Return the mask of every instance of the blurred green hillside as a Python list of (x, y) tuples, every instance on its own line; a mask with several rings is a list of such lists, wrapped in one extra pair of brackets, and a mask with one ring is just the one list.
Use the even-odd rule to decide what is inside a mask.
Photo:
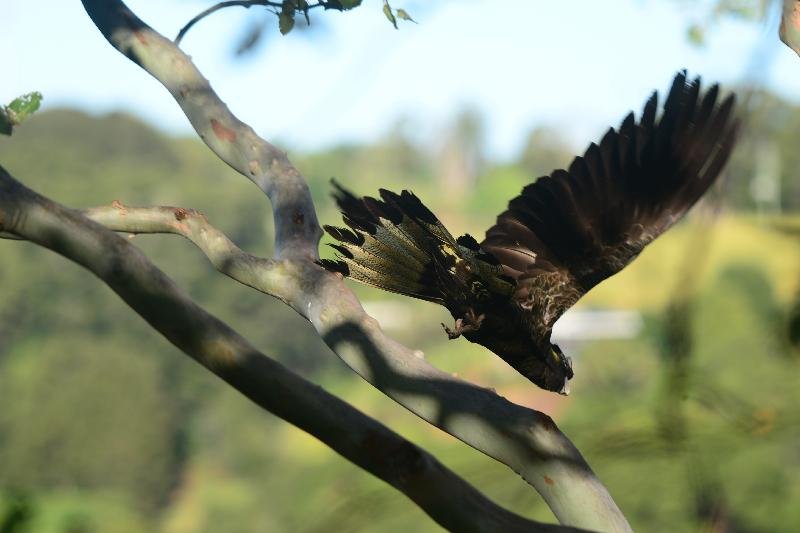
[[(487, 351), (463, 341), (447, 341), (438, 322), (451, 320), (443, 309), (361, 287), (355, 288), (393, 336), (422, 351), (433, 364), (496, 390), (512, 400), (550, 413), (586, 456), (637, 531), (773, 531), (800, 531), (800, 361), (795, 343), (800, 341), (800, 216), (800, 168), (794, 162), (800, 112), (765, 94), (724, 186), (686, 220), (646, 250), (631, 267), (591, 292), (578, 308), (635, 310), (642, 314), (643, 328), (635, 338), (569, 342), (576, 369), (572, 397), (562, 398), (535, 388)], [(162, 531), (166, 533), (281, 531), (437, 531), (437, 526), (400, 494), (357, 469), (312, 438), (260, 410), (169, 345), (89, 273), (50, 252), (22, 242), (0, 240), (0, 532), (101, 532)], [(127, 115), (88, 116), (72, 110), (53, 110), (34, 117), (9, 139), (0, 138), (0, 164), (34, 189), (73, 208), (119, 202), (131, 205), (177, 205), (199, 209), (246, 251), (270, 254), (271, 212), (260, 190), (216, 160), (198, 140), (170, 138)], [(307, 323), (283, 305), (217, 274), (191, 244), (173, 236), (138, 236), (132, 240), (206, 308), (236, 328), (262, 350), (419, 443), (498, 502), (522, 514), (551, 522), (555, 520), (534, 492), (512, 472), (417, 419), (356, 377), (321, 343)], [(339, 221), (328, 194), (331, 176), (359, 193), (372, 194), (379, 188), (412, 188), (456, 232), (470, 231), (479, 236), (522, 186), (547, 169), (567, 164), (573, 151), (548, 130), (535, 130), (518, 160), (499, 164), (485, 159), (473, 116), (458, 117), (440, 146), (423, 148), (408, 140), (400, 126), (370, 146), (340, 146), (321, 152), (288, 154), (309, 180), (324, 224)]]

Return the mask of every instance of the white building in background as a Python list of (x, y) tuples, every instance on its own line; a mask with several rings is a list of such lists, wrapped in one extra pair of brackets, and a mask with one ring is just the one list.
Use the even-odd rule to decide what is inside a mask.
[[(593, 310), (571, 309), (564, 314), (555, 324), (553, 332), (553, 343), (571, 343), (595, 340), (620, 339), (628, 339), (635, 338), (641, 331), (643, 327), (643, 320), (639, 312), (631, 310)], [(415, 317), (411, 307), (400, 301), (381, 301), (363, 301), (363, 308), (380, 323), (382, 327), (388, 331), (401, 331), (411, 328), (414, 324)]]
[(554, 343), (610, 339), (627, 339), (636, 338), (643, 328), (643, 320), (639, 312), (630, 310), (587, 310), (573, 309), (566, 312), (554, 325), (552, 339)]
[(781, 210), (781, 176), (782, 168), (780, 154), (774, 142), (766, 141), (758, 144), (755, 153), (755, 172), (750, 184), (750, 193), (756, 204), (759, 215), (779, 214)]

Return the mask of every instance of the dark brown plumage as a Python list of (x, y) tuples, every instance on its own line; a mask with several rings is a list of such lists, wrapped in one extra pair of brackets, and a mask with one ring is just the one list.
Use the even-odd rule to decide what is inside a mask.
[(550, 339), (553, 323), (586, 292), (630, 263), (645, 246), (679, 220), (716, 180), (734, 147), (738, 122), (733, 116), (734, 97), (730, 95), (719, 104), (716, 84), (701, 95), (699, 78), (689, 83), (684, 72), (675, 77), (660, 118), (656, 119), (657, 93), (648, 100), (638, 123), (631, 112), (616, 131), (610, 128), (599, 144), (592, 143), (583, 156), (576, 157), (567, 170), (557, 170), (525, 187), (509, 204), (479, 244), (470, 234), (455, 239), (417, 197), (407, 191), (397, 194), (380, 189), (380, 198), (357, 198), (337, 185), (335, 197), (348, 228), (325, 227), (338, 242), (339, 261), (321, 260), (322, 266), (364, 283), (445, 306), (456, 320), (454, 329), (444, 328), (451, 339), (463, 336), (492, 350), (539, 387), (566, 395), (573, 374), (571, 362)]

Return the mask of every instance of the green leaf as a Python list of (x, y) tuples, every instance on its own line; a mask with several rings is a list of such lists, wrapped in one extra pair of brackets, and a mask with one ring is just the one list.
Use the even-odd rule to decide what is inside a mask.
[(7, 107), (10, 110), (16, 113), (20, 123), (25, 120), (31, 115), (38, 110), (41, 104), (42, 94), (38, 92), (32, 92), (21, 96), (12, 101)]
[(704, 44), (705, 40), (705, 33), (703, 27), (698, 24), (694, 24), (688, 28), (687, 32), (687, 36), (691, 44), (696, 46), (700, 46)]
[(279, 20), (279, 29), (281, 34), (285, 35), (289, 33), (293, 28), (295, 24), (294, 17), (294, 13), (285, 12), (285, 11), (280, 13)]
[(397, 9), (396, 12), (396, 17), (402, 20), (409, 21), (415, 23), (417, 22), (410, 16), (406, 10), (402, 9)]
[(384, 1), (383, 12), (389, 21), (390, 21), (396, 30), (398, 28), (396, 19), (391, 7), (388, 2), (389, 1)]
[(11, 103), (6, 106), (0, 106), (0, 134), (10, 135), (14, 126), (17, 126), (26, 120), (39, 109), (43, 96), (38, 92), (32, 92), (14, 99)]
[(340, 3), (343, 9), (348, 10), (359, 6), (362, 2), (362, 0), (340, 0), (339, 4)]

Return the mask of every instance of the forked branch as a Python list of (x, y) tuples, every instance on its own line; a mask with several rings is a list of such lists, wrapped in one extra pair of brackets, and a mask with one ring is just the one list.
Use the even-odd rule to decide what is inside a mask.
[(121, 237), (73, 211), (47, 199), (24, 187), (0, 167), (0, 229), (52, 250), (80, 264), (98, 276), (144, 319), (172, 343), (260, 406), (313, 435), (352, 462), (403, 492), (443, 527), (458, 531), (576, 531), (572, 528), (542, 524), (518, 516), (496, 505), (426, 452), (343, 401), (304, 379), (258, 351), (245, 339), (221, 321), (198, 306), (136, 248)]
[[(373, 385), (422, 418), (513, 469), (538, 490), (562, 524), (609, 531), (630, 531), (628, 524), (607, 491), (572, 444), (546, 415), (511, 403), (497, 394), (442, 372), (384, 334), (377, 323), (365, 313), (357, 299), (338, 277), (314, 265), (320, 232), (310, 195), (304, 179), (282, 152), (256, 135), (251, 128), (234, 117), (186, 55), (173, 43), (143, 23), (119, 0), (82, 0), (87, 12), (112, 45), (156, 78), (170, 91), (206, 144), (229, 165), (259, 185), (272, 200), (275, 219), (277, 257), (271, 261), (247, 255), (227, 258), (225, 273), (261, 291), (281, 299), (311, 321), (322, 338), (344, 362)], [(228, 254), (242, 254), (219, 241)]]

